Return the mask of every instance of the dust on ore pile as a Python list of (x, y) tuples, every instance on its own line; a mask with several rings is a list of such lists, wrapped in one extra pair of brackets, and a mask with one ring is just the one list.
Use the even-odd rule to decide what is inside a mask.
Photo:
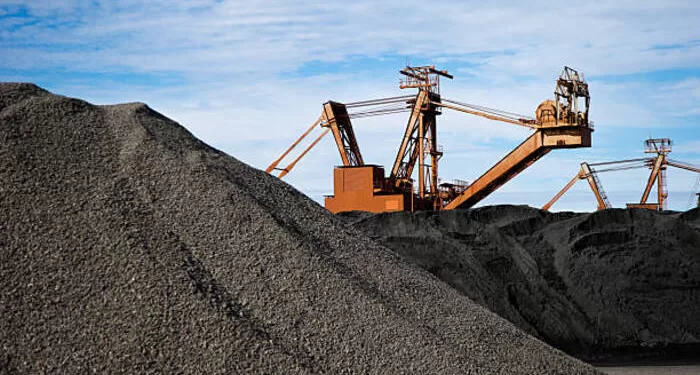
[(179, 125), (142, 104), (99, 106), (52, 94), (30, 84), (0, 84), (0, 367), (3, 373), (286, 373), (595, 374), (595, 369), (545, 344), (471, 301), (443, 282), (357, 232), (288, 185), (202, 143)]

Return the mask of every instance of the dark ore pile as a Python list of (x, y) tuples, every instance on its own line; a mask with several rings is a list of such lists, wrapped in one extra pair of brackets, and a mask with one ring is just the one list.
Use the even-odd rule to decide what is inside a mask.
[(611, 360), (642, 358), (694, 357), (700, 360), (700, 220), (697, 208), (684, 213), (658, 212), (640, 209), (612, 209), (591, 213), (550, 213), (524, 206), (490, 206), (466, 211), (380, 214), (350, 213), (344, 215), (354, 226), (398, 253), (405, 259), (429, 271), (471, 299), (512, 322), (522, 329), (571, 354), (587, 360)]
[(30, 84), (0, 84), (0, 373), (238, 373), (519, 374), (595, 374), (597, 370), (532, 337), (463, 295), (452, 287), (370, 239), (283, 182), (202, 143), (177, 124), (143, 104), (100, 106), (52, 94)]

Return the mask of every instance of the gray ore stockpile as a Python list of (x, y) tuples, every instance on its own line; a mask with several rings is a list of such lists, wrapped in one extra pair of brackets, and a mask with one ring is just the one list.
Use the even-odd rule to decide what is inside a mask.
[(118, 373), (364, 373), (595, 374), (595, 370), (532, 337), (468, 299), (443, 282), (357, 232), (288, 185), (202, 143), (177, 124), (141, 104), (97, 106), (78, 100), (57, 96), (29, 84), (0, 84), (0, 369), (6, 373)]
[(565, 213), (554, 214), (527, 207), (509, 206), (491, 206), (468, 211), (412, 214), (404, 213), (374, 215), (355, 213), (345, 214), (357, 227), (399, 253), (403, 258), (423, 267), (477, 302), (511, 321), (521, 328), (570, 353), (588, 359), (597, 359), (648, 356), (700, 356), (700, 220), (697, 208), (684, 213), (661, 213), (640, 209), (615, 209), (583, 214)]

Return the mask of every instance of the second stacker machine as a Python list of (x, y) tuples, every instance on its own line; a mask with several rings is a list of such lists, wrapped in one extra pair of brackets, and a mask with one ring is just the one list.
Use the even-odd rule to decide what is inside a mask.
[[(698, 173), (700, 179), (700, 168), (684, 162), (669, 159), (668, 155), (672, 150), (672, 141), (668, 138), (651, 138), (646, 140), (644, 152), (648, 154), (655, 154), (655, 157), (641, 158), (593, 163), (582, 162), (580, 169), (570, 182), (541, 208), (548, 211), (578, 180), (587, 180), (597, 202), (597, 210), (612, 208), (610, 203), (597, 175), (597, 173), (627, 170), (638, 168), (647, 168), (651, 170), (639, 203), (627, 203), (626, 208), (641, 208), (659, 211), (665, 210), (668, 193), (666, 185), (666, 168), (670, 166), (692, 172)], [(655, 203), (648, 200), (655, 184), (656, 184), (657, 201)], [(700, 195), (698, 195), (698, 206), (700, 206)]]

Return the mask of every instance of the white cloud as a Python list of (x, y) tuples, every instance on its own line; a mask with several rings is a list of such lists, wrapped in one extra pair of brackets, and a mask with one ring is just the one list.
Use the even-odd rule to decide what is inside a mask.
[[(353, 54), (376, 56), (387, 53), (433, 57), (454, 56), (491, 51), (494, 55), (479, 61), (487, 74), (548, 76), (565, 63), (585, 67), (590, 74), (615, 74), (694, 65), (700, 49), (697, 44), (685, 48), (657, 50), (653, 46), (696, 41), (698, 36), (695, 26), (699, 5), (688, 1), (635, 2), (633, 6), (622, 2), (589, 2), (572, 7), (552, 7), (550, 2), (536, 1), (528, 4), (436, 1), (432, 3), (403, 1), (365, 2), (261, 1), (251, 2), (229, 1), (154, 1), (145, 3), (138, 1), (110, 2), (55, 1), (29, 3), (30, 14), (45, 18), (39, 24), (7, 34), (16, 41), (38, 41), (56, 44), (93, 46), (88, 55), (91, 61), (57, 52), (48, 52), (62, 61), (97, 67), (115, 63), (140, 71), (175, 69), (179, 71), (212, 73), (271, 72), (294, 68), (313, 60), (336, 61)], [(44, 28), (45, 24), (58, 24), (57, 31)], [(32, 53), (46, 53), (45, 48), (36, 48)], [(101, 48), (97, 42), (107, 42), (106, 48)]]

